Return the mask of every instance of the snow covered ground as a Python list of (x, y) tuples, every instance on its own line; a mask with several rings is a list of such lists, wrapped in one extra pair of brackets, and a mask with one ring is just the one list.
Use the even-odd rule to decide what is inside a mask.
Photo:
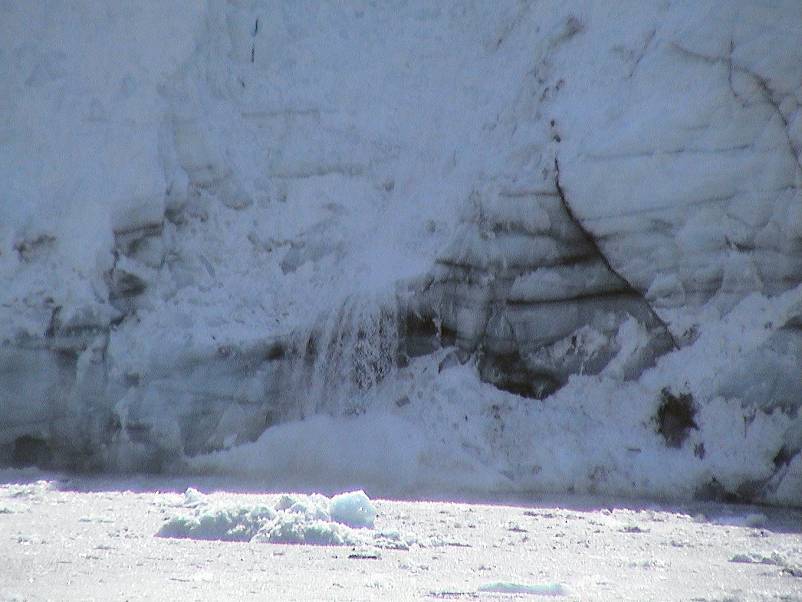
[[(170, 479), (155, 477), (109, 478), (72, 477), (38, 472), (5, 470), (0, 475), (0, 600), (252, 600), (535, 600), (555, 598), (569, 600), (697, 601), (802, 600), (802, 511), (741, 505), (636, 503), (608, 497), (527, 496), (466, 498), (459, 502), (370, 499), (359, 493), (327, 498), (320, 495), (257, 493), (261, 487), (205, 478)], [(295, 544), (303, 534), (311, 544)]]

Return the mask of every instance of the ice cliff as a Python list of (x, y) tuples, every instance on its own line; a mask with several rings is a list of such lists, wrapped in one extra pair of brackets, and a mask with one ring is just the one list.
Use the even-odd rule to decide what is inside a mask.
[[(90, 469), (242, 469), (277, 478), (326, 466), (353, 485), (379, 483), (409, 490), (421, 483), (455, 489), (568, 490), (802, 504), (802, 4), (789, 1), (624, 2), (284, 2), (261, 0), (142, 2), (134, 8), (87, 0), (66, 5), (5, 1), (0, 6), (0, 279), (0, 462)], [(389, 479), (368, 457), (385, 453), (403, 467), (403, 478)], [(361, 452), (340, 440), (322, 445), (333, 432), (365, 443)], [(286, 462), (287, 447), (305, 460)]]

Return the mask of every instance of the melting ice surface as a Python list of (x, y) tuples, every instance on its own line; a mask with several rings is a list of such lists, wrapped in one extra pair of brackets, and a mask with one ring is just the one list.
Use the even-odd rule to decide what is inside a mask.
[(398, 320), (394, 300), (391, 295), (378, 296), (350, 295), (340, 307), (324, 314), (306, 334), (301, 345), (313, 359), (311, 368), (299, 362), (296, 369), (297, 389), (306, 399), (301, 403), (302, 415), (309, 415), (325, 411), (331, 413), (353, 413), (359, 410), (358, 404), (362, 393), (374, 387), (394, 370), (398, 346)]

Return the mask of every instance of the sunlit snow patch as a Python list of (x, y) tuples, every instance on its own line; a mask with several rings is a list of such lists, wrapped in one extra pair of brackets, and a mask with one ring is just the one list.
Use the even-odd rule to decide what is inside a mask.
[(539, 584), (522, 584), (510, 582), (494, 582), (481, 585), (477, 590), (481, 592), (515, 594), (527, 594), (545, 596), (563, 596), (568, 594), (567, 589), (562, 585), (557, 583)]
[(395, 531), (374, 531), (376, 509), (363, 491), (345, 493), (329, 498), (319, 494), (307, 495), (283, 495), (273, 504), (243, 504), (229, 498), (217, 500), (188, 488), (181, 506), (192, 512), (170, 518), (156, 534), (162, 537), (185, 538), (202, 540), (243, 541), (270, 543), (322, 545), (371, 545), (388, 548), (407, 548), (412, 541)]

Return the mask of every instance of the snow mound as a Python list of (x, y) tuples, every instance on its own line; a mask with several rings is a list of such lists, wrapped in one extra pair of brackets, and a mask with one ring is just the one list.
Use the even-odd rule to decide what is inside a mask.
[(247, 504), (228, 496), (207, 496), (190, 487), (178, 507), (189, 511), (170, 518), (156, 534), (161, 537), (207, 540), (316, 545), (371, 545), (377, 547), (402, 549), (408, 547), (410, 541), (395, 531), (374, 531), (377, 511), (364, 491), (347, 492), (329, 498), (320, 494), (304, 495), (281, 495), (274, 504)]

